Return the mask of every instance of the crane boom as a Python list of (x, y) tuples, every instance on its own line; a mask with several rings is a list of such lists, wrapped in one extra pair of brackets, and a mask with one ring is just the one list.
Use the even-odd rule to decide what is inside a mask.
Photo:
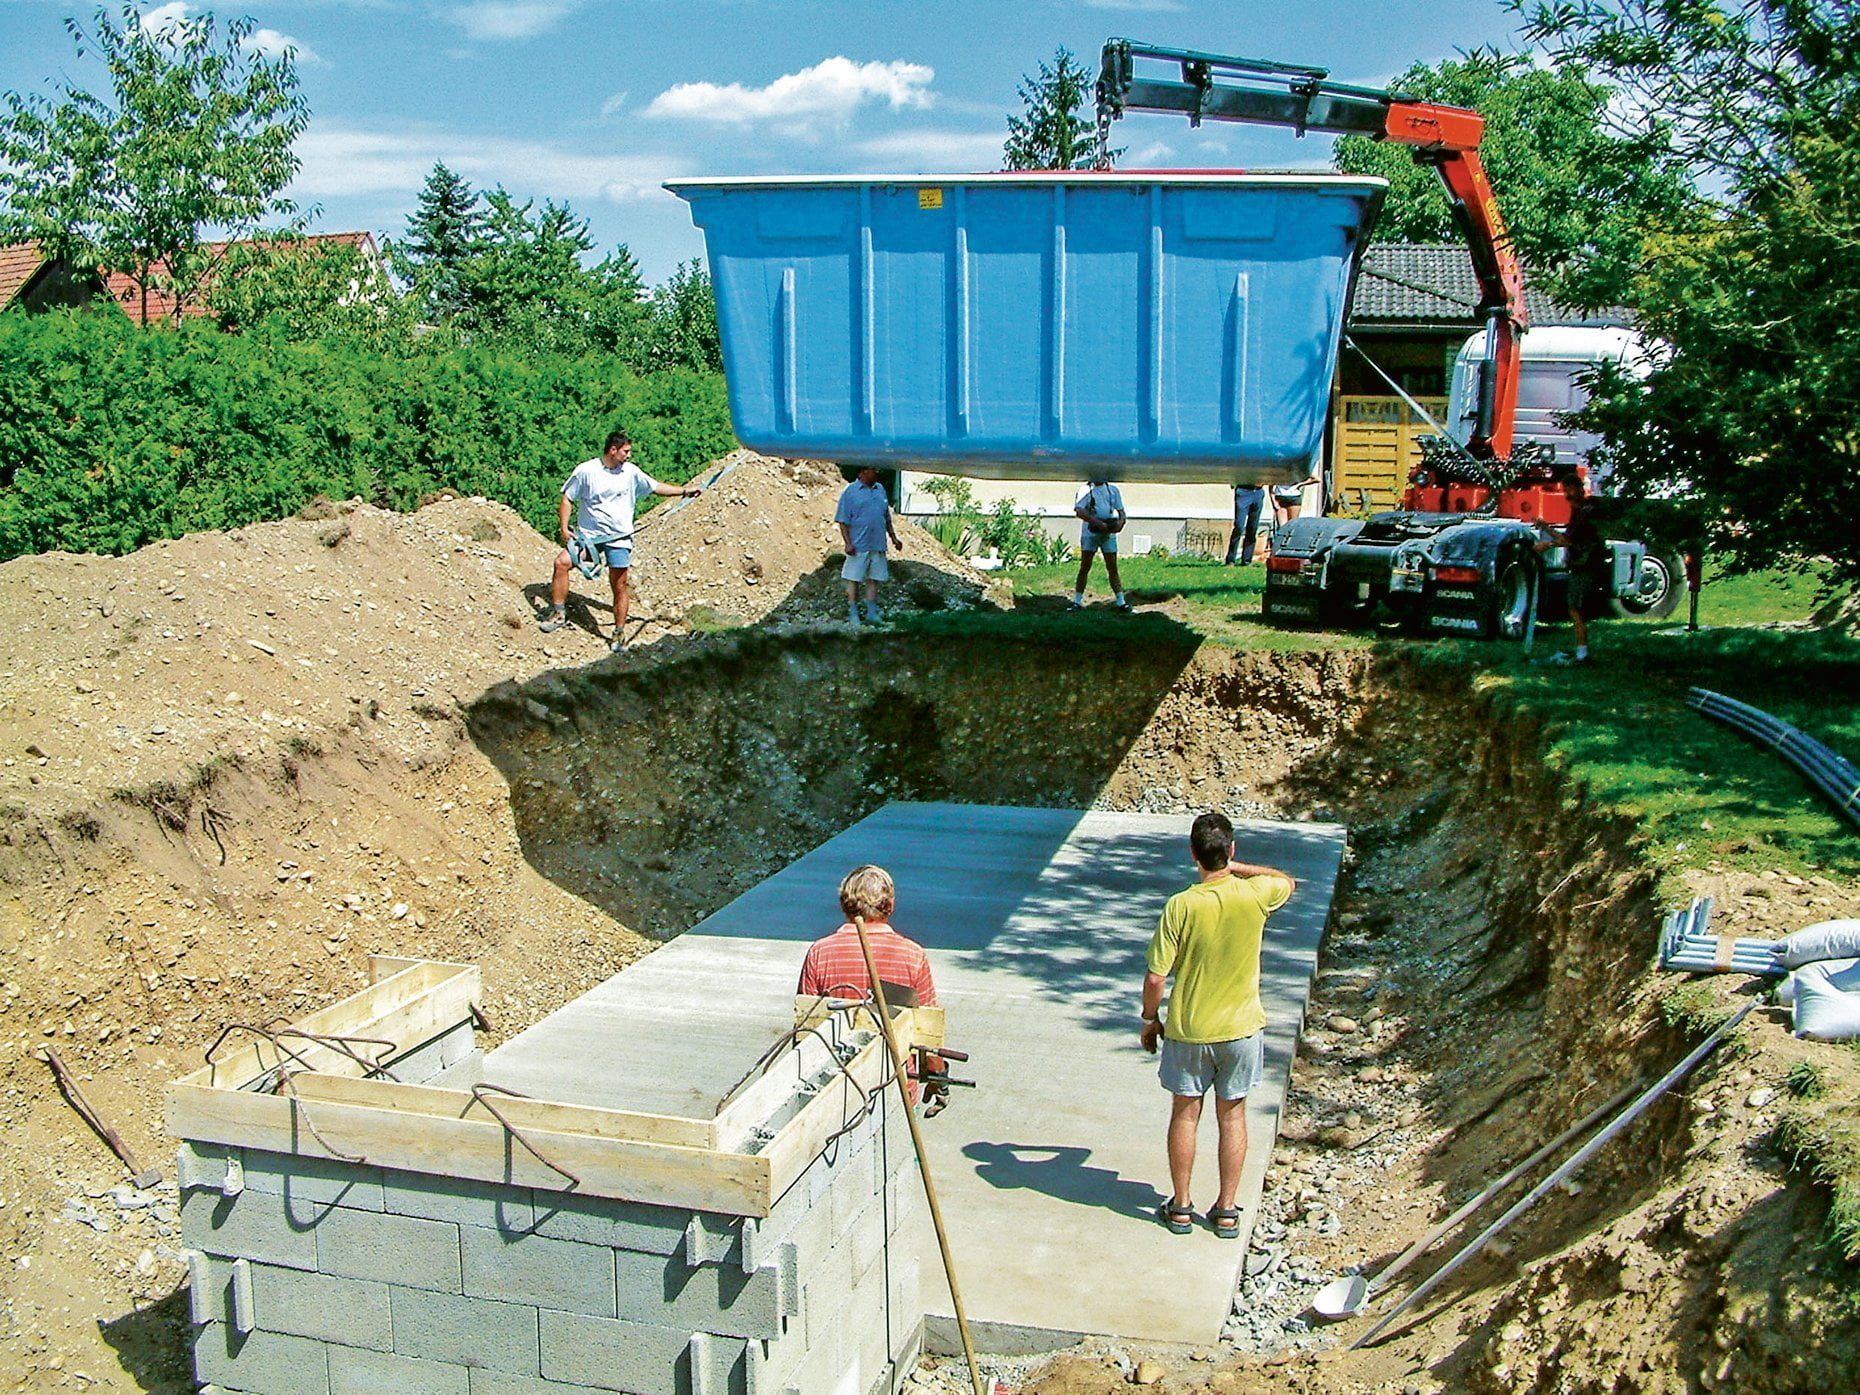
[[(1468, 451), (1481, 459), (1503, 459), (1511, 455), (1521, 357), (1521, 335), (1528, 326), (1521, 269), (1478, 152), (1484, 119), (1468, 109), (1416, 101), (1386, 90), (1329, 82), (1327, 70), (1114, 40), (1105, 44), (1096, 92), (1100, 152), (1108, 149), (1108, 123), (1130, 111), (1173, 112), (1187, 115), (1194, 126), (1207, 119), (1293, 128), (1296, 133), (1353, 134), (1410, 146), (1416, 163), (1432, 167), (1443, 181), (1456, 220), (1466, 238), (1481, 297), (1478, 309), (1487, 329), (1486, 365)], [(1177, 65), (1179, 76), (1137, 75), (1137, 60), (1158, 60)]]

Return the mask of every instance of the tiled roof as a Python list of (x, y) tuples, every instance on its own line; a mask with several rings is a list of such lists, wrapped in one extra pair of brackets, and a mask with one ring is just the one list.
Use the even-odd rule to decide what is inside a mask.
[[(1354, 325), (1461, 324), (1476, 326), (1479, 290), (1469, 254), (1464, 246), (1393, 243), (1372, 244), (1365, 253), (1351, 304), (1350, 319)], [(1534, 325), (1625, 325), (1630, 318), (1624, 310), (1608, 309), (1587, 315), (1564, 308), (1530, 286), (1527, 276), (1526, 306)]]
[(0, 308), (10, 305), (45, 264), (45, 259), (36, 241), (16, 244), (0, 245)]
[[(143, 320), (141, 287), (130, 276), (119, 272), (106, 277), (106, 288), (132, 319)], [(293, 241), (308, 245), (329, 243), (350, 246), (370, 256), (379, 255), (372, 233), (354, 232), (307, 234)], [(148, 294), (148, 312), (145, 322), (160, 322), (174, 319), (175, 300), (158, 288), (151, 287)], [(232, 244), (224, 240), (202, 244), (205, 251), (216, 261)], [(197, 301), (182, 308), (182, 318), (203, 316), (209, 313), (206, 306)]]

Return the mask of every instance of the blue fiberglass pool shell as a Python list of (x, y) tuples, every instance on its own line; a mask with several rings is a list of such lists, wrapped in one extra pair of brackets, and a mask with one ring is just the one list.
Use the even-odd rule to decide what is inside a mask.
[(671, 183), (706, 236), (735, 429), (744, 444), (767, 453), (997, 478), (1235, 481), (1303, 478), (1320, 444), (1354, 268), (1386, 186), (1378, 179), (1321, 175), (1054, 172), (1031, 174), (689, 180)]

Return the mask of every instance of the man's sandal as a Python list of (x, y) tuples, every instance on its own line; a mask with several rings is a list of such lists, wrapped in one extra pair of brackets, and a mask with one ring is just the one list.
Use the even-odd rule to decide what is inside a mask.
[(1156, 1216), (1171, 1232), (1180, 1235), (1186, 1235), (1192, 1233), (1194, 1214), (1191, 1206), (1179, 1206), (1170, 1201), (1166, 1201), (1157, 1208)]
[(1226, 1208), (1216, 1207), (1209, 1210), (1207, 1218), (1211, 1228), (1216, 1236), (1223, 1239), (1238, 1239), (1240, 1212), (1237, 1208)]

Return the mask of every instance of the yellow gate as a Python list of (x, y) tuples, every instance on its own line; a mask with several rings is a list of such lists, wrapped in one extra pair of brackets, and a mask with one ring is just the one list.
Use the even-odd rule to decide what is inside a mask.
[[(1408, 477), (1421, 458), (1419, 439), (1435, 430), (1398, 396), (1343, 396), (1338, 399), (1334, 423), (1331, 495), (1343, 513), (1396, 508)], [(1437, 421), (1444, 417), (1447, 405), (1445, 398), (1415, 398)]]

